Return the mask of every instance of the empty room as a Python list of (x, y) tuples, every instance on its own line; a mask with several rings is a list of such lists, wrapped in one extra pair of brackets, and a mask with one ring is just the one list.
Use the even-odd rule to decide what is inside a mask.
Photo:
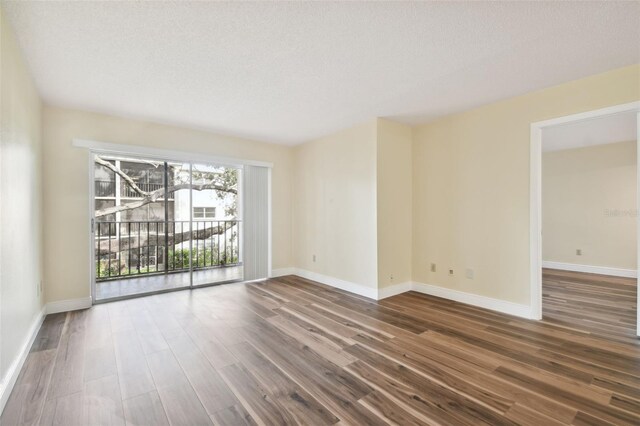
[(0, 425), (509, 425), (640, 425), (640, 315), (638, 311), (640, 78), (640, 1), (373, 2), (61, 1), (0, 0)]

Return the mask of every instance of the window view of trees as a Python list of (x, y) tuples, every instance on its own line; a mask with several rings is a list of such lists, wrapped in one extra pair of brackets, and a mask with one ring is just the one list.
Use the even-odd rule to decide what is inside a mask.
[(97, 281), (143, 274), (161, 273), (235, 265), (240, 262), (238, 203), (239, 170), (234, 168), (103, 156), (95, 156), (94, 200), (95, 204), (95, 261)]

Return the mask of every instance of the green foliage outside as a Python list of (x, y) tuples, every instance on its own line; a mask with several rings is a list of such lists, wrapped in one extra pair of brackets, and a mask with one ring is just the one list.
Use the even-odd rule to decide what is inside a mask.
[[(233, 255), (229, 247), (226, 252), (218, 252), (217, 248), (209, 248), (196, 250), (195, 247), (191, 253), (191, 257), (194, 268), (197, 268), (209, 266), (223, 266), (229, 264), (233, 264), (238, 262), (238, 256), (237, 251), (234, 247), (234, 251)], [(179, 249), (174, 252), (173, 250), (169, 250), (169, 269), (189, 269), (189, 249)]]
[(120, 267), (120, 272), (118, 269), (118, 259), (111, 259), (111, 266), (109, 266), (109, 261), (104, 259), (99, 261), (99, 269), (98, 266), (98, 262), (96, 262), (96, 278), (111, 278), (119, 276), (125, 276), (152, 273), (157, 271), (156, 265), (149, 265), (148, 270), (146, 266), (140, 268), (139, 272), (133, 264), (130, 272), (125, 260), (125, 255), (123, 254), (121, 258)]
[[(96, 277), (101, 278), (118, 277), (138, 275), (163, 271), (163, 269), (157, 270), (156, 265), (141, 266), (140, 271), (137, 270), (136, 265), (131, 265), (131, 271), (127, 265), (128, 255), (126, 251), (121, 253), (120, 270), (118, 270), (118, 259), (111, 259), (111, 265), (109, 265), (109, 260), (102, 259), (96, 263)], [(191, 252), (191, 258), (194, 269), (198, 269), (215, 266), (222, 266), (235, 264), (239, 262), (237, 249), (235, 246), (232, 254), (230, 246), (226, 251), (218, 252), (217, 247), (197, 250), (194, 248)], [(176, 251), (169, 249), (169, 271), (178, 270), (189, 270), (190, 249), (177, 249)]]

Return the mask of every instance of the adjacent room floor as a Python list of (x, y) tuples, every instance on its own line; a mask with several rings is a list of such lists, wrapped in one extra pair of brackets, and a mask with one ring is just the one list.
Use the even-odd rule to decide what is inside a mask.
[(246, 284), (240, 283), (165, 294), (99, 305), (89, 310), (48, 316), (29, 355), (2, 417), (2, 425), (43, 424), (212, 424), (386, 424), (508, 424), (550, 425), (559, 424), (640, 424), (640, 342), (602, 312), (595, 324), (581, 313), (592, 303), (578, 289), (585, 284), (602, 306), (605, 299), (626, 311), (630, 306), (609, 296), (630, 297), (631, 287), (614, 279), (603, 292), (598, 279), (548, 271), (545, 275), (545, 320), (539, 323), (412, 292), (376, 302), (293, 276)]
[(636, 337), (637, 312), (637, 280), (633, 278), (625, 278), (549, 269), (543, 269), (543, 316), (546, 321), (603, 337), (607, 339), (625, 342)]

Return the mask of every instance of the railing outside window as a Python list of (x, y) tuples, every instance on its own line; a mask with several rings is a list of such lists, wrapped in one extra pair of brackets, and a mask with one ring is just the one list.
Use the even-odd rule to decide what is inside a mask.
[(135, 277), (142, 275), (188, 271), (191, 265), (194, 270), (232, 266), (240, 264), (240, 220), (202, 220), (192, 222), (186, 221), (97, 221), (95, 231), (95, 255), (96, 281), (102, 281), (115, 278)]
[(115, 197), (115, 189), (116, 185), (114, 181), (102, 180), (96, 180), (95, 183), (94, 195), (97, 197)]
[[(150, 193), (164, 188), (164, 185), (161, 183), (135, 183), (142, 191)], [(129, 185), (122, 181), (121, 186), (121, 197), (126, 198), (139, 198), (140, 194), (133, 190)], [(171, 198), (173, 198), (172, 195), (171, 193)]]
[[(110, 198), (116, 196), (116, 182), (111, 180), (95, 180), (94, 185), (94, 197), (106, 197)], [(130, 186), (123, 182), (120, 189), (120, 196), (123, 198), (141, 198), (140, 194), (133, 190)], [(164, 188), (163, 183), (135, 183), (143, 192), (153, 192)], [(171, 193), (168, 200), (173, 200), (173, 193)]]

